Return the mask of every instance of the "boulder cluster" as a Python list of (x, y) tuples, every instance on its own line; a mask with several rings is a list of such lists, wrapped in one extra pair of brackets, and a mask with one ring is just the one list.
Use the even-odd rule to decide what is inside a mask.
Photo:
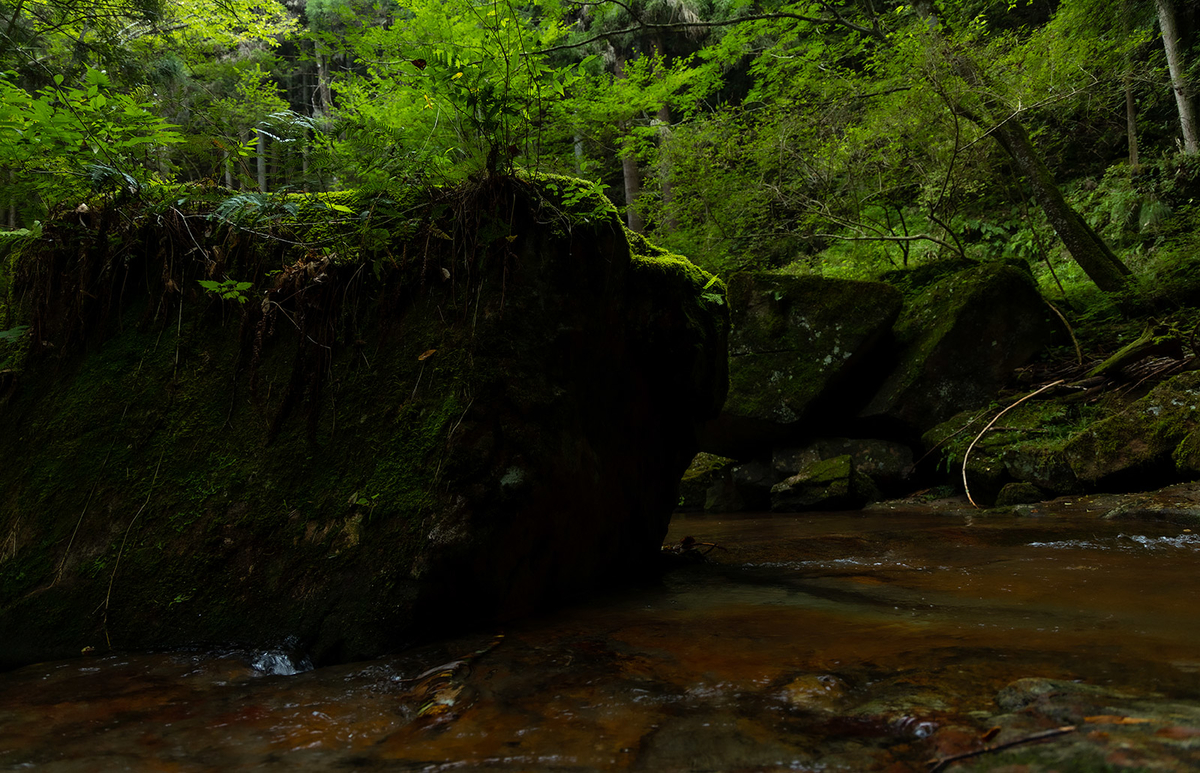
[(707, 424), (701, 438), (702, 452), (683, 477), (680, 508), (715, 512), (855, 509), (879, 499), (901, 496), (946, 482), (966, 489), (980, 505), (1028, 503), (1063, 494), (1145, 488), (1200, 476), (1200, 441), (1197, 434), (1200, 374), (1184, 372), (1149, 390), (1121, 392), (1127, 399), (1097, 399), (1094, 391), (1065, 384), (1019, 406), (986, 432), (984, 426), (1021, 395), (999, 397), (1006, 385), (1065, 328), (1038, 291), (1026, 267), (1014, 263), (940, 264), (890, 277), (889, 283), (758, 273), (730, 276), (730, 393), (720, 416)]

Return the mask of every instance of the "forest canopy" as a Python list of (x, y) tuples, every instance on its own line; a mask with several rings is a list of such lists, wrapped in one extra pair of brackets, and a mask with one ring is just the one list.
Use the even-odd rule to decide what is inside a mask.
[(1200, 189), (1200, 162), (1193, 94), (1200, 79), (1199, 10), (1171, 0), (986, 0), (802, 2), (727, 0), (234, 0), (0, 0), (0, 226), (33, 229), (53, 211), (99, 196), (137, 196), (149, 186), (183, 183), (229, 196), (446, 183), (484, 175), (549, 172), (591, 179), (621, 207), (628, 226), (716, 271), (758, 268), (865, 277), (943, 257), (1026, 259), (1050, 280), (1120, 290), (1134, 277), (1162, 271), (1164, 239), (1190, 227)]

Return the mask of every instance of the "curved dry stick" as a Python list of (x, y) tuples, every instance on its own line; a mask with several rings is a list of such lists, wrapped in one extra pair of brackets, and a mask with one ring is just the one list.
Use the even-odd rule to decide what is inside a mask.
[(998, 743), (978, 750), (955, 755), (937, 760), (931, 760), (929, 773), (939, 773), (946, 767), (955, 762), (1007, 749), (1027, 743), (1044, 740), (1073, 732), (1077, 729), (1075, 725), (1051, 729), (1002, 743)]
[(1077, 358), (1078, 367), (1082, 369), (1083, 363), (1080, 346), (1071, 327), (1062, 313), (1052, 304), (1047, 300), (1043, 299), (1046, 304), (1058, 317), (1065, 327), (1073, 342)]
[(975, 507), (980, 508), (971, 496), (967, 480), (967, 465), (970, 454), (976, 444), (989, 429), (1006, 413), (1032, 397), (1063, 383), (1065, 380), (1061, 379), (1042, 387), (1020, 399), (1000, 412), (981, 430), (968, 447), (964, 455), (962, 467), (962, 476), (965, 492), (969, 502)]

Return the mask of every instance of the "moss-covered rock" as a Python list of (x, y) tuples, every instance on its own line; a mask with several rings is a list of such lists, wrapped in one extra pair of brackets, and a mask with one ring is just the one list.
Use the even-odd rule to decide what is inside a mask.
[(902, 301), (899, 292), (885, 284), (766, 273), (743, 273), (730, 278), (729, 291), (732, 319), (730, 343), (730, 391), (720, 418), (706, 429), (702, 442), (706, 450), (730, 456), (747, 457), (803, 433), (821, 432), (829, 417), (852, 417), (869, 393), (861, 385), (874, 383), (871, 371), (886, 372), (887, 358), (880, 345), (887, 340)]
[(692, 461), (682, 477), (680, 484), (680, 495), (678, 509), (686, 511), (703, 510), (705, 506), (709, 489), (720, 480), (724, 479), (737, 463), (734, 459), (701, 452)]
[(1046, 497), (1045, 493), (1035, 485), (1023, 482), (1012, 482), (1004, 485), (1000, 490), (995, 499), (995, 507), (1008, 507), (1020, 504), (1031, 504), (1043, 501)]
[[(410, 201), (400, 222), (391, 203), (352, 197), (335, 200), (355, 213), (310, 239), (284, 218), (244, 231), (198, 206), (98, 208), (54, 222), (20, 257), (13, 289), (34, 348), (0, 406), (0, 665), (77, 654), (83, 647), (145, 648), (209, 642), (269, 645), (292, 636), (320, 662), (374, 655), (417, 639), (528, 610), (642, 570), (655, 561), (701, 421), (715, 414), (724, 395), (726, 312), (723, 285), (678, 256), (634, 254), (610, 204), (556, 188), (494, 177), (463, 190), (432, 192)], [(245, 304), (204, 291), (197, 279), (250, 281)]]
[(706, 512), (719, 513), (750, 512), (761, 512), (769, 509), (771, 488), (780, 479), (769, 463), (761, 460), (749, 460), (722, 469), (706, 493), (704, 508)]
[(883, 439), (857, 438), (821, 438), (800, 448), (776, 449), (772, 456), (773, 464), (781, 479), (788, 477), (816, 461), (830, 459), (843, 455), (850, 455), (856, 471), (871, 478), (875, 486), (886, 492), (897, 493), (905, 486), (913, 470), (914, 462), (912, 449), (904, 444)]
[[(1200, 426), (1200, 372), (1190, 372), (1173, 377), (1154, 388), (1151, 392), (1119, 412), (1095, 423), (1072, 438), (1064, 447), (1065, 457), (1076, 477), (1089, 485), (1110, 488), (1141, 488), (1164, 484), (1177, 476), (1176, 453), (1190, 433)], [(1178, 456), (1186, 461), (1190, 453), (1184, 449)]]
[(1049, 313), (1027, 269), (1008, 263), (986, 263), (945, 276), (908, 300), (894, 331), (901, 348), (900, 361), (861, 414), (867, 420), (919, 434), (961, 411), (987, 404), (1012, 372), (1046, 344), (1050, 337)]
[(775, 512), (795, 512), (815, 510), (836, 510), (857, 509), (879, 497), (878, 491), (868, 477), (857, 470), (851, 455), (846, 454), (811, 463), (796, 474), (777, 484), (771, 489), (771, 510)]

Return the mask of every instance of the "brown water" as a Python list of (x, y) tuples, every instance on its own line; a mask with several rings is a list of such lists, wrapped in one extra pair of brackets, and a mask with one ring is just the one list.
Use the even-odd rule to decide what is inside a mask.
[[(1200, 536), (1170, 524), (1108, 523), (1087, 512), (1040, 518), (904, 511), (755, 517), (679, 516), (669, 537), (720, 543), (707, 562), (674, 569), (659, 585), (617, 595), (503, 631), (488, 631), (378, 660), (275, 676), (287, 662), (280, 654), (225, 652), (108, 655), (37, 665), (0, 675), (0, 769), (71, 771), (329, 770), (333, 769), (563, 771), (919, 771), (930, 760), (984, 744), (979, 735), (997, 720), (996, 692), (1019, 677), (1068, 679), (1183, 706), (1200, 705), (1200, 623), (1195, 586), (1200, 573)], [(1165, 766), (1128, 769), (1187, 769), (1200, 762), (1200, 742), (1176, 725)]]

